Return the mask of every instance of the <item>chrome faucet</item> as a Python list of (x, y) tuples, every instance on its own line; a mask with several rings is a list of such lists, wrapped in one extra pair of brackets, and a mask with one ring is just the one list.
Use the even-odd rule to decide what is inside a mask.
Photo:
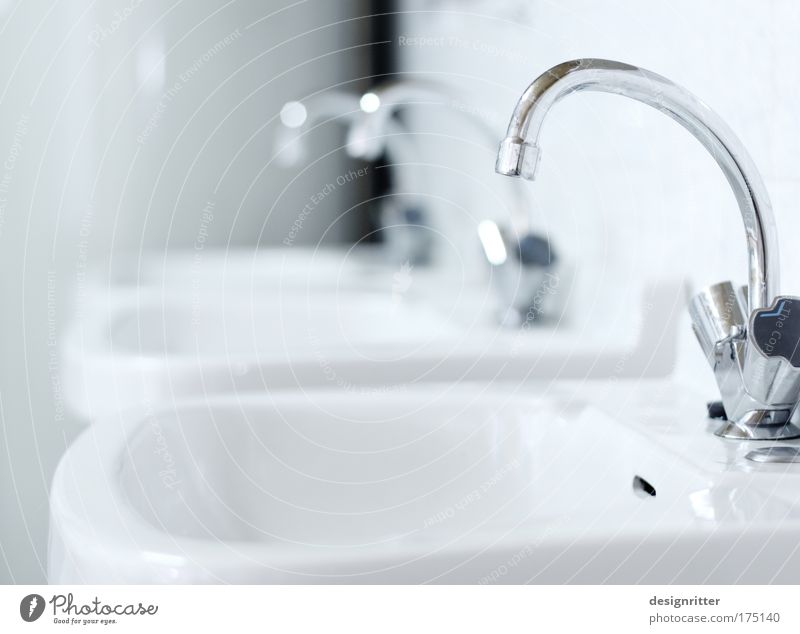
[[(510, 188), (512, 196), (511, 221), (508, 226), (499, 225), (493, 218), (481, 218), (476, 229), (485, 259), (493, 270), (492, 281), (500, 304), (499, 315), (501, 323), (512, 326), (531, 325), (560, 315), (561, 306), (556, 288), (565, 269), (561, 267), (549, 239), (531, 230), (530, 216), (526, 200), (520, 188)], [(395, 136), (386, 132), (398, 111), (421, 104), (442, 104), (449, 107), (480, 134), (490, 148), (495, 145), (495, 134), (483, 119), (459, 105), (464, 102), (457, 93), (437, 83), (416, 79), (401, 79), (384, 83), (362, 96), (360, 102), (367, 116), (349, 129), (347, 147), (363, 158), (378, 157)]]
[[(411, 138), (396, 119), (387, 122), (386, 133), (391, 135), (393, 142), (375, 150), (374, 146), (359, 144), (351, 132), (366, 115), (368, 104), (357, 93), (339, 90), (333, 90), (317, 94), (303, 101), (289, 101), (282, 107), (280, 115), (281, 122), (276, 139), (277, 161), (286, 166), (293, 166), (302, 162), (308, 153), (305, 140), (306, 135), (314, 126), (336, 121), (344, 125), (347, 131), (346, 151), (351, 157), (374, 162), (385, 150), (395, 164), (410, 164), (417, 158), (418, 153)], [(404, 201), (400, 205), (394, 197), (386, 197), (381, 201), (380, 224), (386, 231), (386, 251), (390, 260), (415, 265), (425, 263), (429, 257), (433, 234), (424, 225), (424, 202), (419, 193), (426, 190), (425, 179), (426, 175), (423, 170), (394, 170), (394, 189), (404, 193)]]
[(779, 282), (777, 232), (767, 192), (756, 167), (741, 142), (723, 120), (692, 94), (662, 76), (629, 64), (599, 59), (580, 59), (559, 64), (541, 75), (525, 90), (512, 115), (506, 137), (500, 144), (495, 168), (498, 173), (533, 180), (541, 156), (538, 139), (546, 114), (555, 103), (568, 94), (581, 90), (591, 90), (617, 94), (645, 103), (664, 113), (687, 129), (713, 156), (734, 192), (744, 224), (749, 265), (748, 286), (738, 290), (728, 281), (705, 289), (690, 301), (690, 311), (694, 331), (713, 370), (721, 394), (726, 421), (716, 433), (727, 438), (776, 439), (800, 437), (800, 429), (795, 425), (800, 415), (800, 298), (777, 296)]

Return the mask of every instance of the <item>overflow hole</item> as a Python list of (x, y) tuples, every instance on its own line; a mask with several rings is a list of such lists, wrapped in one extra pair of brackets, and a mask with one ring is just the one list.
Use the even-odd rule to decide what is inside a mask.
[(656, 489), (646, 480), (639, 476), (634, 476), (632, 484), (633, 486), (634, 493), (642, 497), (648, 496), (649, 497), (656, 497)]

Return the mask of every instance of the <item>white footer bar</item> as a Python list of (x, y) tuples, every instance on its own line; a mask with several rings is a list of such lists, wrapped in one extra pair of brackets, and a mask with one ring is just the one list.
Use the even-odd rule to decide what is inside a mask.
[(458, 633), (611, 632), (779, 632), (800, 631), (798, 588), (787, 586), (278, 586), (0, 586), (0, 632), (145, 632), (155, 634), (162, 632), (219, 631), (238, 634), (251, 632), (312, 633)]

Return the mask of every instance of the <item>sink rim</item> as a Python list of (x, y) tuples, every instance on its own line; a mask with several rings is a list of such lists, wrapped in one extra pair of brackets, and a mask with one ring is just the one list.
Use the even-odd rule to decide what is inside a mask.
[[(146, 352), (126, 347), (122, 353), (112, 351), (104, 335), (128, 311), (164, 309), (167, 304), (186, 310), (190, 309), (195, 294), (185, 289), (178, 294), (159, 289), (145, 287), (134, 291), (112, 292), (102, 301), (82, 314), (80, 320), (71, 323), (64, 338), (64, 356), (67, 362), (89, 361), (103, 367), (126, 367), (167, 365), (177, 370), (194, 367), (199, 363), (206, 367), (241, 365), (252, 367), (300, 366), (319, 362), (319, 353), (304, 347), (289, 348), (291, 359), (271, 353), (204, 354), (200, 356), (186, 352)], [(358, 347), (380, 349), (389, 359), (366, 358), (346, 342), (321, 342), (319, 348), (326, 360), (343, 364), (358, 362), (378, 365), (408, 362), (427, 362), (446, 353), (446, 362), (497, 362), (508, 358), (537, 360), (544, 350), (545, 355), (555, 353), (576, 336), (572, 328), (539, 328), (521, 329), (466, 327), (458, 322), (453, 324), (455, 337), (433, 338), (399, 360), (393, 354), (408, 350), (409, 342), (397, 341), (365, 344)], [(637, 337), (618, 345), (582, 343), (579, 349), (570, 349), (570, 359), (586, 355), (588, 368), (601, 359), (625, 359), (627, 366), (634, 365), (639, 357), (644, 357), (635, 375), (663, 377), (673, 360), (677, 328), (677, 315), (653, 308), (652, 300), (647, 306)], [(375, 293), (368, 289), (323, 290), (285, 289), (279, 293), (279, 306), (305, 296), (307, 304), (309, 294), (338, 296), (343, 293), (369, 301)], [(219, 300), (233, 305), (252, 306), (258, 293), (234, 290), (220, 295)], [(660, 289), (659, 301), (666, 305), (683, 283), (663, 279), (651, 287)], [(421, 298), (415, 300), (424, 310), (439, 315), (445, 324), (449, 316), (425, 305)], [(475, 346), (468, 345), (468, 340), (477, 340), (482, 353), (476, 358)], [(658, 342), (650, 342), (648, 336), (650, 332), (658, 334)], [(652, 354), (653, 343), (660, 352), (659, 357)], [(452, 346), (455, 340), (467, 345)], [(202, 300), (211, 304), (211, 295)]]
[[(186, 351), (165, 350), (161, 351), (144, 350), (125, 345), (114, 350), (105, 334), (123, 319), (133, 318), (141, 311), (190, 311), (195, 296), (189, 291), (168, 294), (159, 290), (148, 289), (132, 293), (114, 294), (101, 310), (90, 310), (77, 321), (70, 324), (64, 339), (64, 356), (68, 359), (89, 359), (92, 363), (116, 366), (169, 363), (171, 367), (193, 367), (200, 363), (206, 366), (244, 364), (251, 366), (278, 366), (317, 362), (319, 354), (307, 347), (285, 348), (284, 352), (291, 355), (291, 361), (273, 352), (257, 353), (238, 352), (234, 354), (217, 352), (199, 355)], [(374, 359), (365, 357), (347, 341), (341, 340), (336, 343), (322, 341), (318, 347), (326, 355), (334, 355), (343, 362), (358, 361), (368, 363), (402, 363), (405, 358)], [(257, 300), (256, 293), (244, 293), (234, 290), (218, 299), (226, 303), (225, 312), (233, 312), (238, 307), (249, 313)], [(309, 292), (297, 289), (279, 292), (277, 310), (291, 309), (290, 303), (297, 301), (300, 308), (309, 309)], [(369, 290), (347, 290), (341, 291), (314, 291), (315, 301), (323, 301), (327, 297), (338, 297), (341, 292), (352, 297), (352, 301), (371, 303), (377, 297)], [(358, 348), (376, 348), (387, 353), (407, 351), (410, 344), (406, 341), (391, 341), (359, 344)], [(424, 350), (429, 345), (436, 345), (437, 339), (432, 339), (427, 342), (414, 342), (415, 349), (407, 358), (427, 358), (432, 355)], [(202, 297), (203, 306), (211, 306), (214, 302), (213, 296)], [(440, 316), (434, 309), (421, 305), (424, 311)], [(447, 316), (441, 315), (443, 324)]]
[[(99, 557), (86, 537), (99, 526), (100, 537), (108, 556), (123, 570), (150, 571), (148, 580), (161, 574), (161, 581), (175, 580), (163, 576), (164, 570), (196, 580), (200, 577), (214, 582), (234, 577), (240, 583), (249, 574), (255, 579), (285, 575), (296, 580), (311, 579), (345, 582), (388, 574), (397, 568), (402, 577), (404, 567), (414, 568), (423, 557), (455, 557), (455, 569), (477, 557), (510, 555), (535, 541), (535, 535), (494, 524), (493, 541), (486, 545), (486, 533), (480, 533), (478, 542), (452, 544), (436, 547), (429, 539), (404, 542), (400, 557), (380, 544), (358, 547), (311, 548), (283, 542), (227, 540), (219, 544), (208, 538), (172, 536), (152, 524), (127, 502), (114, 513), (103, 513), (93, 504), (93, 516), (87, 518), (75, 513), (72, 502), (79, 502), (86, 491), (63, 491), (76, 485), (71, 476), (71, 468), (75, 463), (91, 471), (99, 466), (104, 474), (116, 474), (115, 463), (120, 454), (109, 451), (100, 454), (95, 447), (124, 447), (127, 436), (147, 421), (140, 411), (133, 409), (97, 423), (83, 433), (68, 450), (57, 469), (51, 492), (51, 548), (54, 534), (59, 534), (62, 544), (65, 538), (80, 561), (95, 562)], [(553, 400), (561, 403), (585, 383), (576, 381), (561, 381), (549, 396), (541, 396), (537, 383), (523, 387), (508, 383), (488, 385), (478, 382), (456, 386), (470, 394), (476, 385), (483, 386), (489, 398), (504, 398), (523, 402)], [(580, 548), (582, 553), (613, 546), (621, 539), (606, 528), (579, 536), (578, 542), (574, 530), (548, 536), (544, 548), (545, 557), (549, 549)], [(182, 399), (155, 409), (258, 403), (279, 399), (297, 401), (298, 394), (286, 393), (270, 397), (262, 394), (214, 396), (210, 398)], [(742, 523), (722, 518), (694, 525), (694, 530), (687, 538), (692, 543), (709, 538), (736, 539), (742, 534)], [(766, 540), (800, 532), (800, 519), (790, 518), (778, 524), (774, 521), (747, 521), (747, 531), (754, 539), (761, 534)], [(103, 508), (112, 508), (123, 492), (103, 485), (111, 476), (89, 478), (92, 491), (99, 489)], [(664, 525), (649, 529), (646, 538), (672, 543), (676, 535), (675, 529)], [(758, 482), (751, 482), (755, 491), (770, 491), (774, 476), (769, 469), (757, 473)], [(704, 430), (696, 426), (694, 421), (687, 421), (686, 428), (718, 447), (718, 456), (728, 451), (716, 438), (706, 439)], [(699, 472), (709, 483), (724, 483), (726, 474), (710, 469)], [(313, 390), (330, 398), (353, 399), (352, 395), (335, 390)], [(369, 566), (368, 572), (341, 573), (336, 566), (357, 566), (361, 563)], [(679, 443), (672, 448), (656, 440), (669, 455), (675, 455), (683, 441), (678, 430)], [(430, 393), (441, 388), (435, 384), (415, 387), (416, 391)], [(631, 427), (628, 421), (616, 416), (615, 421), (624, 427)], [(128, 529), (137, 535), (134, 543), (126, 537)], [(543, 531), (553, 522), (537, 520)], [(716, 459), (702, 447), (698, 450), (711, 460)], [(752, 474), (736, 473), (737, 477), (750, 478)], [(638, 543), (644, 542), (645, 534), (639, 533)], [(602, 391), (602, 386), (594, 386), (591, 392)], [(654, 386), (672, 382), (654, 381)], [(631, 428), (632, 435), (643, 431)], [(638, 533), (628, 532), (628, 539)]]
[[(92, 520), (105, 531), (101, 537), (122, 560), (129, 559), (156, 561), (162, 559), (167, 565), (191, 566), (202, 563), (205, 568), (223, 569), (230, 564), (232, 548), (240, 562), (248, 562), (257, 568), (267, 567), (272, 570), (313, 577), (326, 576), (316, 573), (304, 573), (298, 570), (298, 562), (313, 552), (315, 564), (341, 562), (380, 561), (390, 555), (380, 543), (372, 545), (327, 547), (299, 546), (283, 541), (225, 540), (220, 544), (209, 538), (172, 536), (145, 519), (126, 498), (121, 484), (120, 469), (127, 443), (147, 422), (147, 416), (132, 410), (117, 416), (112, 421), (100, 421), (84, 432), (67, 451), (54, 476), (51, 497), (51, 515), (58, 520), (58, 528), (72, 537), (71, 544), (87, 533), (87, 518), (73, 512), (72, 505), (84, 495), (91, 494), (102, 499), (101, 505), (94, 499)], [(298, 394), (285, 393), (269, 396), (257, 394), (216, 396), (209, 398), (187, 399), (159, 407), (153, 411), (169, 411), (200, 407), (261, 406), (279, 402), (305, 405)], [(447, 544), (432, 548), (429, 539), (405, 541), (403, 564), (411, 564), (417, 557), (432, 556), (443, 550), (447, 555), (474, 556), (483, 541), (461, 540), (456, 547)], [(484, 386), (485, 394), (475, 399), (479, 403), (501, 399), (513, 402), (541, 404), (553, 401), (562, 403), (566, 395), (555, 391), (552, 396), (522, 392), (509, 386)], [(484, 538), (491, 530), (496, 540), (488, 547), (502, 550), (520, 548), (531, 543), (531, 535), (519, 530), (504, 534), (501, 525), (477, 533)], [(70, 475), (76, 466), (96, 475), (99, 467), (106, 476), (87, 479), (91, 491), (63, 489), (76, 486)], [(611, 538), (608, 532), (600, 530), (581, 538), (583, 542), (602, 544)], [(441, 386), (425, 385), (415, 389), (415, 396), (421, 398), (439, 393)], [(742, 529), (736, 523), (714, 522), (709, 531), (737, 531)], [(316, 390), (317, 394), (346, 401), (356, 397), (334, 390)], [(119, 537), (115, 530), (129, 531), (137, 536), (138, 549), (132, 549), (128, 541)], [(457, 399), (464, 393), (474, 394), (471, 385), (459, 385), (448, 398)], [(569, 532), (547, 538), (552, 546), (575, 536)], [(675, 531), (658, 525), (652, 532), (671, 536)], [(791, 519), (779, 528), (800, 527), (800, 520)], [(553, 521), (537, 519), (538, 525), (545, 529)], [(114, 448), (101, 454), (95, 448), (100, 446)], [(117, 513), (106, 513), (101, 509), (116, 508)], [(347, 575), (330, 573), (331, 577), (340, 578)], [(748, 529), (757, 529), (757, 523), (750, 523)], [(369, 574), (380, 572), (378, 565)], [(356, 573), (355, 578), (369, 573)]]

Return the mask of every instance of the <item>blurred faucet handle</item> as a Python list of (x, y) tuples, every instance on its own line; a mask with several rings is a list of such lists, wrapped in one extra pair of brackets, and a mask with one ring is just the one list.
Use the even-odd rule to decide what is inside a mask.
[(478, 227), (478, 234), (484, 257), (492, 268), (492, 283), (497, 291), (501, 324), (512, 326), (530, 326), (561, 316), (561, 304), (558, 290), (561, 283), (559, 272), (559, 259), (549, 239), (537, 233), (524, 233), (520, 235), (508, 228), (502, 227), (492, 220), (483, 220)]
[(433, 244), (435, 235), (428, 223), (428, 215), (424, 209), (412, 203), (406, 203), (394, 198), (386, 198), (381, 206), (379, 222), (383, 236), (386, 253), (386, 257), (395, 264), (407, 263), (413, 266), (422, 266), (430, 264), (433, 252)]

